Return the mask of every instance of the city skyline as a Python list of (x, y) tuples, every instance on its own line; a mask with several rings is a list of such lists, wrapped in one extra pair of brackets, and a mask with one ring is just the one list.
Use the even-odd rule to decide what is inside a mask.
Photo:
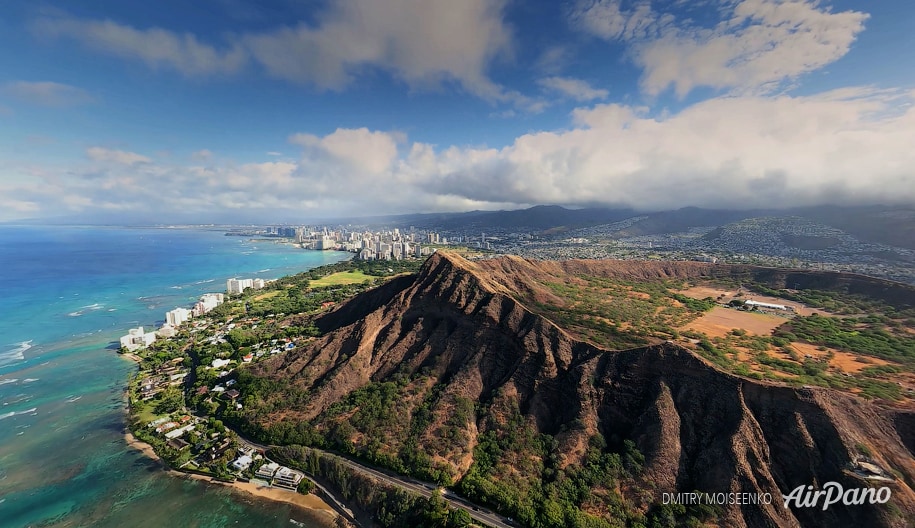
[(278, 0), (264, 7), (240, 0), (212, 0), (189, 7), (176, 1), (144, 6), (105, 1), (86, 6), (12, 1), (0, 26), (0, 56), (6, 65), (0, 81), (0, 222), (25, 218), (148, 219), (181, 222), (274, 221), (420, 212), (515, 209), (538, 204), (674, 209), (684, 206), (746, 208), (824, 204), (915, 204), (915, 108), (915, 68), (904, 51), (914, 45), (915, 8), (900, 1), (882, 3), (750, 0), (634, 2), (610, 0), (529, 3), (477, 0), (458, 3), (387, 0), (309, 4)]

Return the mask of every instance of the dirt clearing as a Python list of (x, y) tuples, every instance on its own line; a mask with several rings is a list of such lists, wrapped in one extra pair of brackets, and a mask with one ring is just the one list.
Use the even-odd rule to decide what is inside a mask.
[(743, 329), (750, 333), (758, 335), (770, 335), (775, 328), (789, 320), (785, 317), (769, 314), (750, 312), (716, 306), (703, 316), (687, 325), (683, 329), (703, 332), (711, 337), (723, 337), (733, 329)]

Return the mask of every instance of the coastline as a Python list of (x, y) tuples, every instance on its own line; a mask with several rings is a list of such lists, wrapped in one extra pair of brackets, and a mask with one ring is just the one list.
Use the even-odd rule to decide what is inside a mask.
[(152, 446), (134, 437), (128, 429), (123, 436), (128, 446), (141, 452), (149, 458), (158, 462), (164, 466), (166, 472), (175, 477), (189, 478), (228, 487), (239, 492), (274, 501), (291, 504), (298, 507), (327, 515), (329, 520), (335, 519), (338, 515), (325, 501), (313, 494), (306, 495), (282, 489), (260, 485), (254, 482), (243, 482), (237, 481), (230, 483), (218, 481), (206, 476), (183, 472), (168, 467), (166, 462), (154, 452)]
[(142, 361), (140, 357), (132, 353), (122, 353), (124, 354), (119, 354), (120, 356), (128, 359), (138, 364), (139, 365)]

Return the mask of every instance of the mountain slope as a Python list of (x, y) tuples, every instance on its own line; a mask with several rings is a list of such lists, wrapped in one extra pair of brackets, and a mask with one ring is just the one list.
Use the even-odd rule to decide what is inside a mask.
[[(827, 389), (792, 388), (725, 374), (684, 348), (668, 342), (622, 351), (609, 351), (579, 340), (518, 299), (562, 302), (539, 285), (545, 277), (586, 271), (604, 276), (654, 278), (768, 275), (772, 282), (787, 280), (787, 272), (745, 267), (718, 267), (695, 263), (532, 262), (513, 257), (471, 263), (454, 255), (434, 254), (416, 276), (402, 277), (357, 297), (317, 321), (325, 335), (307, 347), (254, 366), (241, 384), (243, 393), (266, 381), (283, 388), (283, 395), (263, 402), (245, 401), (248, 429), (267, 435), (288, 423), (304, 427), (340, 450), (359, 453), (379, 463), (459, 485), (470, 498), (494, 504), (530, 526), (563, 526), (586, 519), (614, 526), (672, 515), (682, 521), (689, 515), (713, 517), (726, 526), (903, 526), (915, 516), (915, 461), (912, 450), (912, 415)], [(892, 506), (835, 504), (826, 511), (810, 508), (784, 509), (780, 496), (799, 486), (839, 482), (846, 488), (869, 485), (851, 470), (865, 451), (874, 464), (894, 474)], [(660, 504), (662, 493), (693, 492), (769, 493), (771, 505), (726, 505), (714, 511), (672, 513)], [(910, 296), (892, 294), (891, 286), (860, 285), (857, 278), (832, 276), (838, 287), (878, 290), (901, 303)], [(603, 468), (602, 478), (589, 478), (589, 468)]]

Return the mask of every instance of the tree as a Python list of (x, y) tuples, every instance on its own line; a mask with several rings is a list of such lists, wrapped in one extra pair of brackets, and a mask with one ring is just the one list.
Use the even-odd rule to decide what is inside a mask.
[(297, 488), (297, 491), (302, 494), (307, 495), (314, 491), (315, 487), (314, 483), (308, 478), (303, 478), (300, 482)]
[(159, 414), (172, 413), (184, 407), (184, 396), (182, 391), (176, 387), (169, 387), (159, 395), (159, 400), (155, 406), (155, 412)]
[(467, 511), (461, 508), (457, 508), (450, 511), (448, 517), (448, 526), (457, 528), (466, 526), (472, 524), (473, 520)]

